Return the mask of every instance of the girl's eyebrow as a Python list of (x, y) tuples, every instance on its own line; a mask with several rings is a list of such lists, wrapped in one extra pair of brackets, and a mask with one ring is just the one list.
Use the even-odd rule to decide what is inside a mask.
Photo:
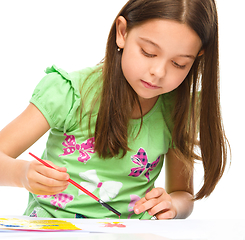
[(195, 59), (197, 58), (193, 55), (178, 55), (178, 57), (183, 57), (188, 58)]
[(160, 46), (149, 39), (141, 37), (139, 38), (145, 42), (149, 43), (159, 49), (161, 49)]
[[(161, 49), (160, 46), (149, 39), (141, 37), (140, 36), (141, 41), (142, 39), (143, 41), (148, 43), (159, 49)], [(195, 59), (197, 58), (193, 55), (185, 54), (181, 54), (177, 56), (179, 57), (183, 57), (188, 58)]]

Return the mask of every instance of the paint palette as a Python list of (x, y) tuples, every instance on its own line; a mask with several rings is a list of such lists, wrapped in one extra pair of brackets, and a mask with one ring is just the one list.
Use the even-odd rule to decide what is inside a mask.
[(30, 220), (14, 218), (0, 218), (0, 231), (1, 229), (8, 230), (29, 231), (43, 231), (47, 232), (60, 231), (67, 231), (80, 230), (82, 229), (76, 227), (76, 226), (69, 222), (61, 220)]

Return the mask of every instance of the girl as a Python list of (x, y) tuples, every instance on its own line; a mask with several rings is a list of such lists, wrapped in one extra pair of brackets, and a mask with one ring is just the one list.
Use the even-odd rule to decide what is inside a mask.
[[(191, 214), (194, 201), (209, 196), (223, 174), (227, 157), (226, 149), (227, 143), (222, 125), (219, 102), (218, 55), (218, 35), (217, 14), (214, 0), (130, 0), (119, 13), (112, 26), (108, 39), (105, 60), (97, 66), (68, 74), (55, 66), (47, 69), (47, 74), (37, 86), (26, 110), (0, 132), (0, 185), (23, 187), (30, 192), (28, 206), (24, 215), (36, 217), (51, 217), (68, 218), (77, 217), (100, 218), (114, 218), (114, 214), (101, 206), (91, 198), (67, 183), (70, 177), (122, 213), (122, 218), (150, 219), (153, 215), (158, 219), (185, 218)], [(37, 161), (16, 160), (16, 158), (50, 129), (50, 134), (42, 157), (58, 170), (45, 167)], [(195, 159), (202, 160), (204, 168), (204, 185), (194, 197), (193, 188), (193, 167)], [(163, 165), (165, 159), (166, 179), (165, 188), (154, 188), (154, 182), (158, 176)], [(200, 155), (196, 154), (199, 147)]]

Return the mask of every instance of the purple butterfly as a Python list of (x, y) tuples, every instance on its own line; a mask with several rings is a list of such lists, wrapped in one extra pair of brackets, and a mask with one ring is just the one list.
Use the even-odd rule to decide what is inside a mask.
[(150, 171), (154, 170), (155, 166), (156, 167), (160, 160), (160, 155), (153, 163), (149, 163), (148, 160), (148, 158), (146, 153), (144, 149), (142, 148), (140, 148), (136, 154), (132, 156), (131, 157), (132, 162), (138, 165), (139, 165), (139, 167), (133, 168), (132, 167), (131, 172), (128, 176), (138, 177), (146, 170), (147, 170), (144, 175), (148, 180), (149, 183), (150, 179)]
[(66, 136), (65, 141), (61, 144), (67, 148), (63, 148), (64, 153), (58, 156), (64, 156), (72, 154), (77, 150), (79, 153), (78, 161), (86, 163), (91, 157), (89, 154), (90, 153), (95, 153), (94, 148), (94, 137), (87, 140), (81, 144), (77, 144), (74, 135), (70, 135), (64, 134)]

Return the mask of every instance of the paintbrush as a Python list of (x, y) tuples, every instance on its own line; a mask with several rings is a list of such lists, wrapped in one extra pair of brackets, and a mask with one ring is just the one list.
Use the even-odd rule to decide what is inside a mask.
[[(116, 215), (120, 217), (121, 215), (121, 213), (116, 210), (108, 204), (104, 202), (93, 194), (71, 179), (69, 177), (68, 182), (69, 182), (82, 191), (92, 198), (98, 202), (104, 207), (116, 214)], [(29, 154), (41, 163), (47, 167), (57, 170), (58, 169), (56, 169), (43, 160), (39, 158), (33, 154), (29, 152)]]

